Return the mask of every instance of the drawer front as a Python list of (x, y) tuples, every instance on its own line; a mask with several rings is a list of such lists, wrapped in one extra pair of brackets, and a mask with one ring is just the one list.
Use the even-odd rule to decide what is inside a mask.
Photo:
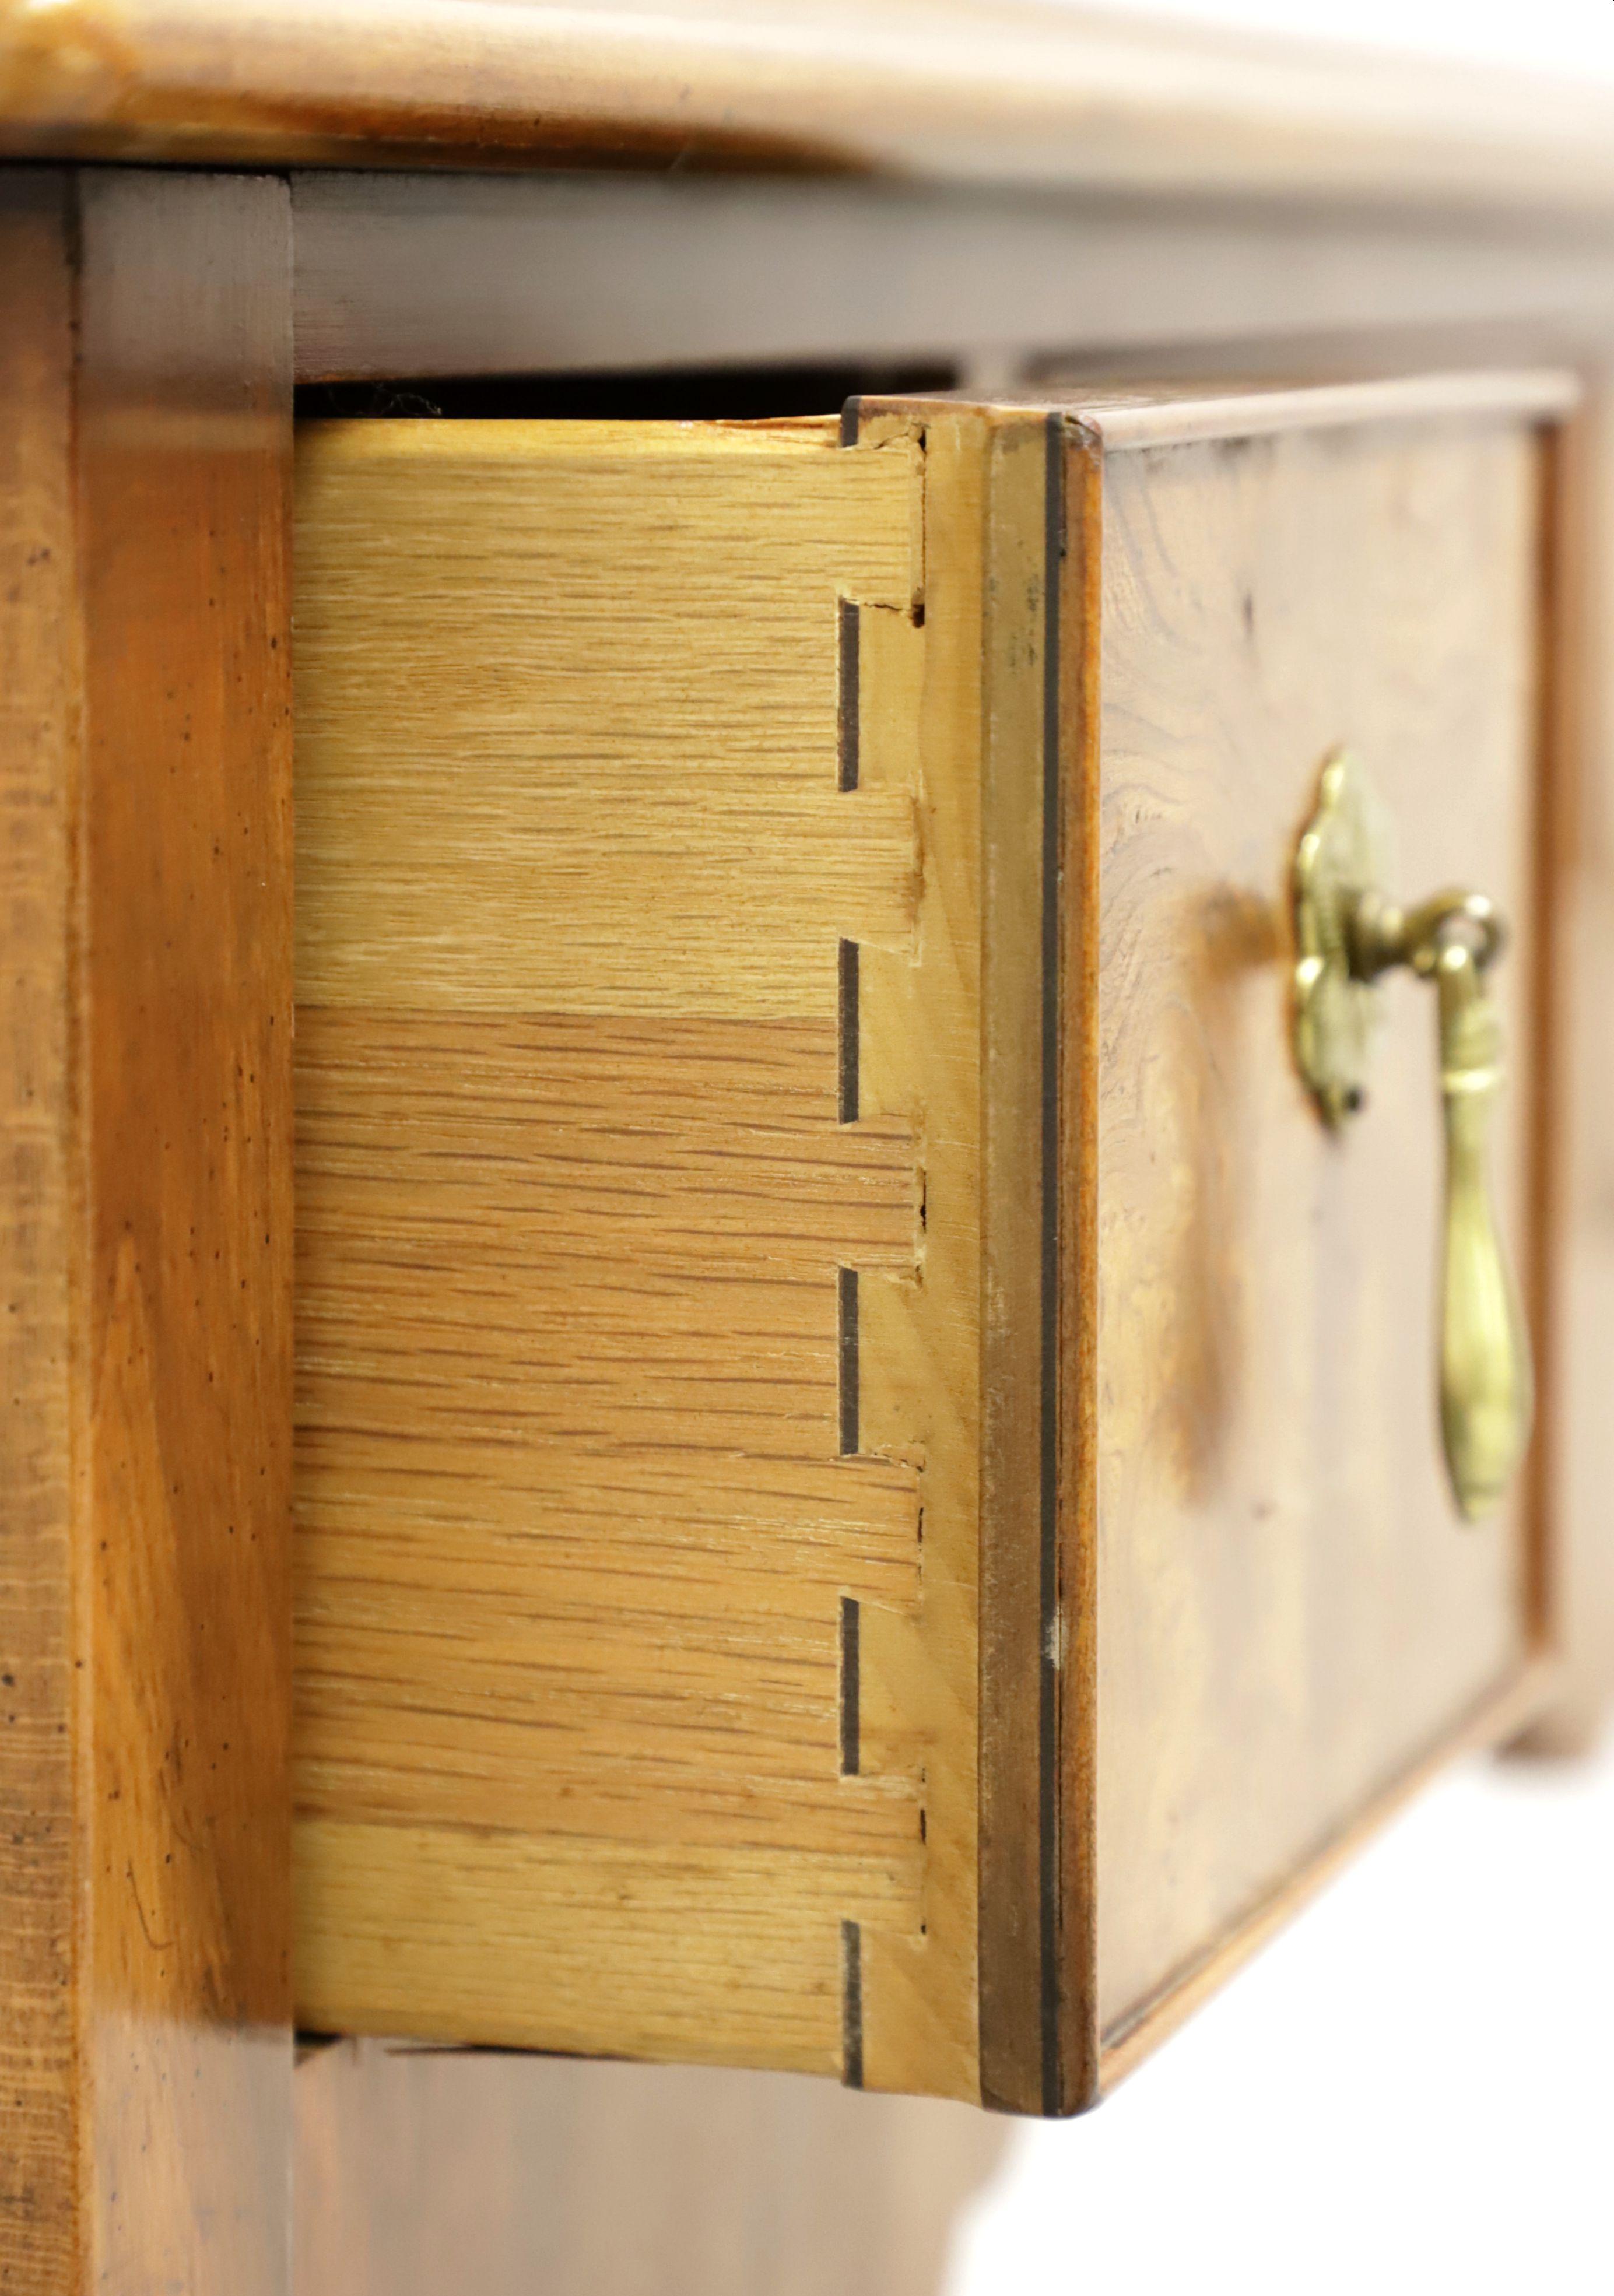
[(1325, 761), (1348, 746), (1395, 821), (1392, 894), (1474, 883), (1507, 914), (1512, 941), (1492, 975), (1512, 1074), (1491, 1145), (1497, 1225), (1533, 1302), (1542, 1282), (1530, 1131), (1540, 1113), (1541, 536), (1557, 383), (1503, 379), (1110, 408), (864, 404), (839, 424), (347, 423), (303, 433), (299, 480), (299, 1999), (308, 2026), (805, 2069), (1045, 2112), (1088, 2102), (1424, 1762), (1518, 1710), (1539, 1644), (1540, 1522), (1523, 1482), (1475, 1527), (1448, 1494), (1435, 1389), (1442, 1119), (1431, 988), (1388, 979), (1364, 1115), (1331, 1130), (1294, 1063), (1291, 865)]
[(1436, 1376), (1443, 1170), (1436, 997), (1409, 972), (1386, 979), (1364, 1111), (1338, 1134), (1322, 1123), (1288, 1056), (1292, 947), (1286, 881), (1320, 761), (1342, 746), (1368, 766), (1390, 819), (1392, 891), (1413, 898), (1450, 884), (1484, 888), (1509, 922), (1510, 944), (1492, 979), (1512, 1071), (1494, 1128), (1491, 1183), (1513, 1267), (1528, 1284), (1539, 840), (1541, 444), (1527, 423), (1453, 414), (1118, 450), (1104, 456), (1097, 788), (1086, 791), (1099, 849), (1096, 1393), (1098, 2020), (1112, 2043), (1386, 1789), (1515, 1678), (1530, 1644), (1535, 1582), (1526, 1482), (1478, 1525), (1459, 1521), (1441, 1456)]

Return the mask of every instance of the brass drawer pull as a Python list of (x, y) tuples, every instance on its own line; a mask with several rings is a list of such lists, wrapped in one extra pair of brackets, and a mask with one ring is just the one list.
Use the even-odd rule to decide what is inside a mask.
[(1440, 1320), (1440, 1420), (1448, 1476), (1462, 1515), (1476, 1521), (1495, 1507), (1518, 1466), (1528, 1439), (1533, 1406), (1530, 1353), (1516, 1290), (1503, 1252), (1487, 1180), (1488, 1132), (1503, 1074), (1501, 1021), (1486, 981), (1505, 943), (1504, 927), (1486, 895), (1460, 890), (1445, 891), (1406, 911), (1389, 902), (1380, 887), (1383, 843), (1381, 807), (1359, 764), (1342, 753), (1324, 767), (1316, 808), (1299, 841), (1294, 872), (1296, 964), (1295, 1039), (1299, 1066), (1326, 1121), (1336, 1129), (1365, 1107), (1367, 1062), (1381, 973), (1402, 965), (1436, 986), (1446, 1152)]

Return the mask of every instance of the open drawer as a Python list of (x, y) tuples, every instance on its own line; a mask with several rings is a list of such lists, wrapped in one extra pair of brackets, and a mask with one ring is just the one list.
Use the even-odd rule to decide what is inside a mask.
[[(861, 402), (839, 424), (343, 422), (300, 434), (298, 537), (298, 2003), (310, 2028), (804, 2069), (1042, 2112), (1086, 2104), (1432, 1760), (1522, 1719), (1545, 1656), (1544, 1521), (1529, 1458), (1524, 1325), (1542, 1319), (1548, 770), (1542, 737), (1544, 536), (1561, 378), (1471, 376), (1290, 392), (1048, 406)], [(1397, 920), (1381, 906), (1455, 887), (1489, 898), (1479, 902)]]

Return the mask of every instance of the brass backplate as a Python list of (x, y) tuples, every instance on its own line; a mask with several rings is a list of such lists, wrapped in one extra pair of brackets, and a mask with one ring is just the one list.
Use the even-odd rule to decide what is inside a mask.
[(1354, 977), (1349, 938), (1351, 920), (1364, 897), (1389, 880), (1389, 818), (1360, 765), (1346, 751), (1331, 757), (1322, 774), (1315, 809), (1299, 838), (1293, 871), (1296, 960), (1294, 972), (1294, 1044), (1300, 1071), (1328, 1124), (1336, 1128), (1364, 1107), (1372, 1039), (1379, 1018), (1380, 993), (1372, 982)]

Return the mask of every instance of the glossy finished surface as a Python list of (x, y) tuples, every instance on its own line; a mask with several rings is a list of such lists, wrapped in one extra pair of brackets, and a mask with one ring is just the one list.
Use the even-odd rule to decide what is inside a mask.
[(1023, 0), (889, 0), (860, 8), (848, 0), (653, 0), (651, 5), (545, 6), (515, 0), (401, 0), (380, 19), (371, 0), (253, 0), (225, 9), (204, 0), (72, 0), (46, 8), (5, 0), (0, 7), (0, 141), (14, 154), (305, 163), (408, 157), (419, 164), (737, 165), (1159, 192), (1351, 198), (1604, 215), (1614, 209), (1613, 104), (1600, 92), (1505, 72), (1118, 19)]
[[(383, 53), (374, 9), (0, 4), (0, 140), (12, 152), (326, 160), (354, 173), (314, 185), (298, 324), (304, 371), (380, 373), (945, 350), (994, 381), (1072, 345), (1164, 344), (1203, 371), (1202, 340), (1244, 337), (1238, 365), (1575, 357), (1606, 369), (1613, 303), (1603, 231), (1560, 226), (1610, 211), (1606, 100), (1174, 34), (1173, 45), (1039, 10), (1011, 37), (1004, 15), (927, 12), (923, 72), (908, 12), (670, 12), (665, 20), (457, 4), (398, 11)], [(5, 1694), (0, 1800), (25, 1816), (0, 1865), (0, 1964), (12, 2014), (0, 2033), (0, 2260), (53, 2292), (90, 2267), (73, 2128), (85, 2105), (62, 1923), (83, 1777), (62, 1720), (77, 1712), (69, 1665), (83, 1621), (64, 1574), (63, 1429), (71, 1425), (70, 1303), (55, 1279), (72, 1207), (53, 1177), (66, 1024), (54, 976), (10, 960), (58, 937), (73, 866), (50, 783), (72, 664), (51, 637), (71, 592), (66, 390), (73, 301), (54, 223), (21, 246), (7, 209), (0, 547), (25, 546), (0, 624), (0, 733), (9, 797), (5, 988), (15, 1061), (5, 1129), (18, 1217), (4, 1241), (7, 1299), (19, 1308), (6, 1372), (32, 1441), (0, 1546), (5, 1644), (20, 1657)], [(1561, 552), (1560, 810), (1553, 836), (1561, 952), (1547, 1007), (1573, 1062), (1568, 1119), (1553, 1127), (1549, 1193), (1561, 1273), (1546, 1374), (1554, 1408), (1541, 1465), (1576, 1546), (1554, 1593), (1577, 1657), (1577, 1693), (1553, 1731), (1572, 1740), (1599, 1723), (1614, 1644), (1606, 1398), (1614, 1265), (1603, 1075), (1610, 924), (1609, 557), (1614, 512), (1606, 398), (1572, 440)], [(499, 2151), (512, 2128), (560, 2130), (515, 2094), (533, 2069), (393, 2058), (379, 2081), (356, 2076), (322, 2115), (337, 2167), (310, 2201), (344, 2235), (329, 2252), (400, 2296), (400, 2273), (528, 2272), (548, 2238), (548, 2194)], [(579, 239), (544, 207), (556, 183), (357, 172), (413, 151), (421, 168), (744, 166), (778, 172), (772, 184), (610, 180), (574, 185), (599, 205)], [(264, 2177), (283, 2167), (283, 2045), (265, 2054)], [(222, 2287), (255, 2284), (227, 2231), (209, 2250)], [(1044, 200), (1045, 184), (1167, 193), (1158, 201)], [(666, 193), (653, 231), (624, 233), (639, 193)], [(183, 273), (208, 258), (169, 215), (168, 242)], [(57, 195), (37, 173), (21, 201), (37, 222)], [(151, 2248), (121, 2259), (131, 2291), (149, 2285)], [(1363, 329), (1438, 330), (1414, 351)], [(133, 2189), (163, 2234), (160, 2178)], [(1299, 329), (1347, 330), (1326, 346), (1273, 340)], [(1202, 1964), (1174, 1997), (1179, 2008), (1217, 1974)], [(1152, 2036), (1148, 2020), (1110, 2058), (1112, 2071)], [(193, 332), (190, 312), (164, 323), (173, 346)], [(758, 2246), (801, 2253), (775, 2223)], [(218, 2161), (198, 2173), (216, 2194), (230, 2174)], [(174, 1713), (163, 1660), (149, 1681)]]
[(1381, 420), (1120, 451), (1105, 455), (1099, 789), (1098, 1418), (1098, 2017), (1110, 2045), (1317, 1846), (1524, 1666), (1536, 1636), (1526, 1485), (1485, 1528), (1463, 1529), (1445, 1482), (1436, 1402), (1441, 1142), (1435, 1023), (1420, 985), (1388, 981), (1369, 1107), (1342, 1139), (1324, 1128), (1289, 1057), (1289, 863), (1324, 758), (1343, 743), (1369, 761), (1397, 832), (1397, 890), (1464, 881), (1489, 885), (1517, 930), (1495, 985), (1517, 1062), (1497, 1139), (1498, 1201), (1515, 1263), (1531, 1264), (1535, 862), (1539, 817), (1541, 447), (1528, 422), (1406, 409), (1388, 390)]
[(0, 767), (11, 829), (4, 848), (4, 1143), (7, 1217), (0, 1230), (8, 1314), (0, 1325), (0, 1346), (13, 1441), (0, 1562), (0, 1614), (6, 1652), (0, 1775), (8, 1853), (0, 1870), (0, 1975), (6, 2011), (0, 2030), (0, 2231), (16, 2274), (44, 2296), (76, 2291), (87, 2227), (78, 2186), (77, 2152), (84, 2101), (75, 2001), (85, 1944), (78, 1904), (81, 1857), (71, 1442), (75, 1412), (70, 1353), (68, 930), (72, 883), (64, 796), (73, 767), (70, 730), (73, 664), (64, 640), (74, 610), (70, 462), (70, 292), (65, 258), (66, 193), (59, 176), (7, 182), (0, 211), (0, 291), (17, 318), (0, 336), (0, 570), (9, 610), (0, 616)]
[(25, 2289), (284, 2296), (291, 2105), (288, 1718), (290, 1693), (291, 1069), (290, 750), (286, 504), (290, 443), (289, 201), (280, 184), (44, 174), (5, 180), (0, 242), (6, 279), (5, 543), (6, 984), (19, 1060), (7, 1067), (9, 1488), (15, 1496), (0, 1554), (8, 1670), (1, 1751), (6, 2076), (0, 2087), (0, 2255)]

